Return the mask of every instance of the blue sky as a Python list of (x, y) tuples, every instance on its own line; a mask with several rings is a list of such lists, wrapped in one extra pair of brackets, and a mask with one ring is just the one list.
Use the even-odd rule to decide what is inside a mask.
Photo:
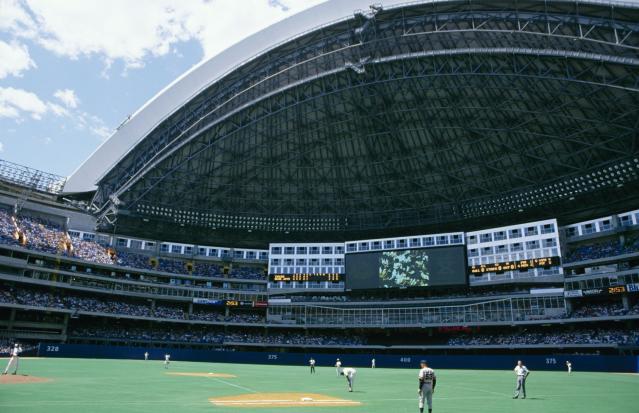
[(126, 117), (178, 76), (203, 59), (211, 57), (250, 34), (306, 8), (318, 4), (321, 0), (21, 0), (0, 0), (0, 158), (61, 175), (70, 175), (91, 152), (97, 148)]

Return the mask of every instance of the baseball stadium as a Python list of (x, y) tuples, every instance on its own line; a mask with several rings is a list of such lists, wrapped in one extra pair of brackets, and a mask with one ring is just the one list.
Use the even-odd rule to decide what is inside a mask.
[(639, 411), (639, 2), (606, 0), (466, 0), (412, 1), (330, 0), (271, 25), (185, 72), (144, 104), (68, 177), (0, 160), (0, 369), (0, 412), (7, 413), (46, 412), (319, 412), (571, 412), (628, 413)]

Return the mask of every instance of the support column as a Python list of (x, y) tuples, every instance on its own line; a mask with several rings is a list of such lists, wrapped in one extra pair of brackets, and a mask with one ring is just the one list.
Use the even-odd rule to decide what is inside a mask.
[(65, 313), (64, 316), (63, 327), (61, 332), (64, 337), (66, 342), (66, 337), (68, 333), (68, 328), (70, 317), (71, 316), (67, 313)]
[(629, 296), (626, 294), (625, 293), (622, 297), (622, 302), (624, 310), (629, 310), (630, 308)]
[(13, 328), (13, 326), (15, 322), (16, 314), (16, 310), (15, 308), (11, 308), (8, 323), (8, 332), (11, 332)]
[(572, 300), (565, 300), (565, 304), (567, 315), (572, 314), (573, 310), (573, 305)]

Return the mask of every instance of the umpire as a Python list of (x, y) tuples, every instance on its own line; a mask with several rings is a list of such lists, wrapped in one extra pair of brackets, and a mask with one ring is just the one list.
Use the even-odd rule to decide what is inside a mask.
[(522, 399), (526, 399), (526, 390), (525, 383), (526, 385), (526, 380), (530, 372), (520, 359), (514, 369), (514, 371), (517, 377), (517, 385), (513, 399), (517, 399), (521, 393), (523, 395)]

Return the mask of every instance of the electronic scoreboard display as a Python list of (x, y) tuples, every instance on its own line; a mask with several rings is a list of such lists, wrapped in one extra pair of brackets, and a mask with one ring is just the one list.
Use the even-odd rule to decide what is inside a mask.
[(348, 253), (345, 258), (346, 270), (346, 289), (359, 289), (433, 287), (467, 285), (466, 258), (464, 245), (442, 247), (406, 249), (356, 253)]
[(560, 265), (560, 257), (556, 256), (551, 257), (535, 258), (530, 259), (487, 264), (474, 265), (469, 267), (469, 272), (476, 275), (486, 273), (499, 273), (507, 271), (527, 270), (537, 268), (548, 268)]
[(269, 274), (269, 281), (272, 282), (340, 282), (344, 281), (344, 275), (337, 273), (295, 273), (291, 274)]
[(194, 298), (193, 301), (194, 304), (199, 304), (212, 306), (235, 307), (247, 308), (262, 307), (267, 307), (267, 302), (263, 301), (254, 301), (232, 300), (221, 300), (201, 298)]

